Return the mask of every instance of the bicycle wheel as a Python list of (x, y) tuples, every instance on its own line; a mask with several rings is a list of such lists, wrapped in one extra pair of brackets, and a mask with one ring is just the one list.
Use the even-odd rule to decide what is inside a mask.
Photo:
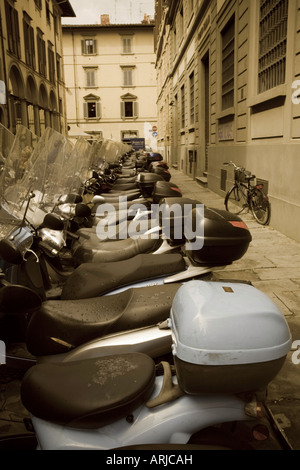
[(225, 197), (225, 202), (224, 200), (226, 210), (231, 213), (237, 215), (241, 214), (248, 207), (247, 196), (248, 188), (244, 185), (240, 184), (239, 186), (235, 185), (229, 190)]
[(251, 194), (250, 203), (250, 207), (253, 215), (257, 222), (262, 225), (266, 225), (269, 223), (270, 219), (271, 210), (269, 201), (267, 197), (260, 188), (255, 188)]

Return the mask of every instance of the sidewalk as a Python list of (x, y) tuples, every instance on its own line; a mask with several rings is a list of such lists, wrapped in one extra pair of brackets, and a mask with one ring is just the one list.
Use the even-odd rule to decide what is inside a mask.
[[(216, 272), (217, 278), (250, 281), (252, 285), (269, 296), (278, 307), (287, 320), (292, 335), (293, 341), (300, 340), (300, 244), (268, 226), (260, 226), (249, 212), (241, 217), (248, 227), (252, 236), (252, 241), (246, 253), (241, 260), (235, 262), (229, 266)], [(292, 362), (293, 351), (291, 351), (282, 370), (275, 380), (270, 384), (268, 393), (269, 404), (278, 424), (285, 433), (292, 446), (296, 450), (300, 450), (300, 366)], [(209, 207), (225, 210), (224, 200), (221, 196), (202, 186), (186, 175), (174, 169), (170, 169), (172, 176), (171, 181), (178, 185), (182, 191), (184, 197), (195, 199)], [(300, 363), (300, 350), (298, 354), (293, 353), (298, 357)]]

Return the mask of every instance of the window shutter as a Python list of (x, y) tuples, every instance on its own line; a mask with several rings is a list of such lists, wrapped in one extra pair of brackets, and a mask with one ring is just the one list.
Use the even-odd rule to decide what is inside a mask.
[(121, 106), (121, 117), (124, 118), (125, 116), (125, 102), (122, 101), (120, 104)]
[(82, 54), (85, 54), (86, 53), (85, 46), (85, 40), (81, 40), (81, 44)]
[(123, 53), (131, 53), (131, 38), (123, 38)]
[(136, 102), (133, 102), (133, 115), (134, 117), (138, 117), (138, 102), (134, 101)]
[(101, 106), (100, 102), (97, 102), (96, 105), (96, 114), (97, 118), (101, 118)]
[(83, 103), (83, 108), (84, 118), (88, 118), (88, 103), (86, 102)]
[(97, 41), (95, 40), (93, 40), (93, 53), (97, 54)]

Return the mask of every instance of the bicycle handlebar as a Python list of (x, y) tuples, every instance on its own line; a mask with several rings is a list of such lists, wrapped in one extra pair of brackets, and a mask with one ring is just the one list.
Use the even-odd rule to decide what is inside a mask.
[(239, 167), (232, 161), (228, 161), (230, 162), (224, 162), (223, 165), (231, 165), (233, 166), (235, 170), (245, 170), (245, 168), (243, 167)]

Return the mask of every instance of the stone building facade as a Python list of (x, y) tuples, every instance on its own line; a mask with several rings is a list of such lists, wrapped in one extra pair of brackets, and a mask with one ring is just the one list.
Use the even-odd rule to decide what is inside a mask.
[(156, 137), (157, 113), (156, 102), (157, 94), (156, 85), (153, 22), (147, 21), (137, 24), (110, 24), (108, 16), (103, 14), (102, 23), (93, 25), (63, 25), (64, 65), (66, 81), (66, 98), (67, 102), (69, 135), (73, 136), (87, 134), (94, 138), (112, 139), (118, 141), (124, 141), (132, 139), (145, 139), (146, 145), (156, 149)]
[(23, 125), (39, 136), (46, 127), (51, 127), (65, 134), (66, 128), (66, 116), (62, 42), (61, 16), (71, 17), (75, 16), (71, 3), (67, 0), (63, 2), (55, 0), (1, 0), (0, 7), (0, 123), (14, 133), (18, 124)]
[(233, 169), (222, 164), (231, 160), (253, 172), (263, 183), (270, 200), (272, 208), (271, 226), (295, 239), (300, 241), (300, 196), (298, 180), (300, 173), (299, 145), (300, 133), (300, 60), (300, 0), (156, 0), (155, 44), (158, 91), (158, 148), (170, 163), (223, 196), (233, 181)]

